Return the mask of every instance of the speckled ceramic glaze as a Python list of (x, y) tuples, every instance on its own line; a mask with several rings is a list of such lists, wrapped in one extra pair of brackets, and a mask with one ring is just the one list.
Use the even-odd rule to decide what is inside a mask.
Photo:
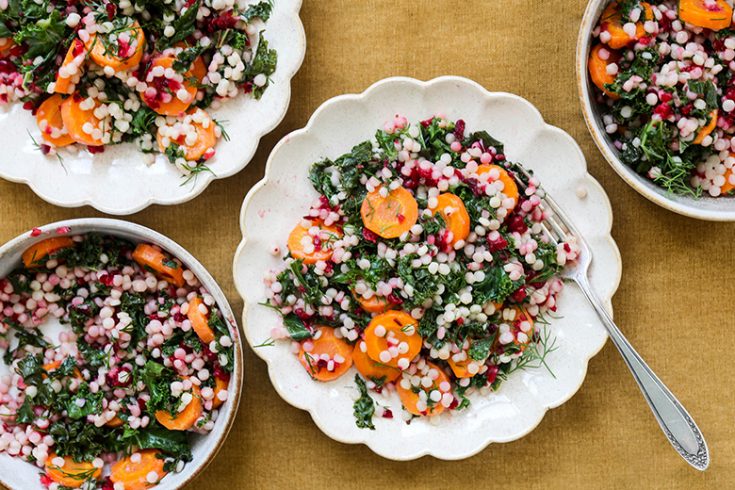
[[(236, 322), (226, 297), (208, 271), (188, 252), (172, 240), (148, 228), (135, 224), (118, 220), (91, 218), (64, 221), (40, 227), (41, 235), (34, 237), (29, 231), (0, 247), (0, 277), (4, 276), (21, 264), (21, 254), (34, 243), (53, 236), (82, 234), (89, 232), (97, 232), (121, 237), (136, 242), (154, 243), (181, 260), (195, 275), (214, 298), (224, 318), (229, 325), (234, 343), (234, 367), (228, 389), (228, 399), (222, 406), (213, 430), (206, 436), (191, 436), (193, 460), (187, 464), (182, 472), (168, 474), (155, 489), (170, 489), (179, 488), (191, 480), (203, 470), (215, 456), (229, 432), (239, 405), (243, 374), (242, 346)], [(0, 485), (15, 490), (44, 490), (39, 480), (39, 467), (0, 452)], [(40, 327), (46, 332), (61, 328), (58, 323), (50, 319)], [(8, 366), (0, 360), (0, 375), (8, 373)]]
[[(253, 347), (264, 342), (280, 319), (276, 312), (259, 304), (266, 299), (263, 277), (267, 270), (281, 267), (282, 259), (271, 254), (272, 245), (284, 246), (289, 233), (317, 195), (307, 177), (310, 164), (325, 157), (335, 158), (369, 137), (397, 112), (416, 122), (440, 112), (451, 119), (465, 119), (469, 131), (484, 129), (504, 143), (508, 159), (519, 161), (536, 172), (543, 185), (572, 218), (592, 246), (595, 258), (590, 280), (610, 310), (610, 300), (617, 287), (621, 272), (620, 256), (610, 233), (612, 218), (609, 202), (600, 185), (587, 173), (584, 157), (570, 135), (545, 123), (537, 110), (528, 102), (513, 94), (489, 92), (476, 83), (460, 77), (443, 77), (426, 82), (405, 78), (392, 78), (380, 81), (359, 95), (344, 95), (327, 101), (314, 114), (306, 127), (287, 136), (275, 147), (267, 163), (265, 178), (247, 194), (240, 214), (243, 238), (234, 261), (234, 276), (237, 288), (245, 301), (243, 316), (245, 336)], [(399, 419), (375, 419), (376, 431), (356, 428), (353, 413), (354, 371), (328, 384), (312, 381), (290, 350), (289, 341), (253, 350), (267, 362), (270, 378), (278, 393), (290, 404), (310, 412), (315, 423), (329, 436), (344, 443), (364, 443), (383, 457), (407, 461), (427, 454), (443, 459), (461, 459), (475, 454), (490, 443), (516, 440), (534, 429), (548, 409), (558, 406), (575, 394), (584, 379), (589, 359), (601, 349), (607, 338), (605, 330), (575, 284), (569, 285), (560, 297), (559, 316), (551, 325), (559, 347), (547, 360), (556, 377), (541, 369), (516, 373), (495, 394), (471, 396), (471, 406), (463, 411), (439, 416), (433, 423), (426, 419), (414, 419), (409, 426)], [(385, 400), (397, 414), (401, 407), (397, 397)]]
[(592, 41), (591, 33), (609, 0), (593, 0), (588, 3), (580, 28), (577, 46), (576, 67), (579, 95), (583, 114), (590, 132), (596, 144), (608, 162), (624, 181), (649, 200), (666, 209), (690, 217), (714, 221), (735, 221), (735, 198), (713, 198), (707, 195), (698, 199), (668, 193), (649, 179), (636, 173), (632, 168), (622, 162), (619, 157), (619, 151), (613, 146), (611, 138), (605, 131), (601, 113), (597, 103), (593, 100), (594, 88), (588, 77), (587, 62)]
[(86, 150), (75, 152), (63, 148), (59, 152), (63, 159), (63, 165), (57, 158), (44, 156), (36, 148), (30, 134), (40, 143), (40, 135), (32, 114), (22, 109), (21, 104), (13, 104), (4, 108), (0, 114), (0, 132), (3, 150), (0, 156), (0, 178), (27, 184), (43, 199), (55, 205), (66, 207), (90, 205), (103, 212), (118, 215), (132, 214), (152, 204), (174, 205), (189, 201), (201, 193), (213, 179), (228, 177), (240, 171), (249, 163), (257, 148), (260, 138), (276, 127), (284, 117), (289, 104), (291, 91), (290, 82), (303, 61), (306, 44), (303, 27), (299, 15), (301, 0), (276, 0), (271, 17), (265, 26), (265, 34), (270, 46), (278, 51), (278, 64), (270, 85), (260, 100), (255, 100), (252, 96), (243, 94), (234, 99), (224, 101), (219, 109), (209, 111), (214, 118), (222, 122), (231, 139), (227, 141), (221, 140), (216, 147), (216, 155), (207, 162), (213, 173), (205, 172), (198, 174), (195, 180), (186, 184), (179, 171), (160, 154), (152, 166), (146, 163), (142, 153), (131, 143), (108, 147), (103, 154), (92, 155)]

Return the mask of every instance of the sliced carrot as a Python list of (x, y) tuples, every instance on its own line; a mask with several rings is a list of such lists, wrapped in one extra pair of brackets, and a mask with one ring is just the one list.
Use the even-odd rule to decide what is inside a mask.
[[(513, 307), (516, 313), (512, 326), (512, 330), (517, 339), (513, 343), (519, 346), (521, 351), (525, 350), (528, 345), (530, 344), (533, 339), (535, 328), (533, 318), (529, 315), (517, 307)], [(521, 328), (521, 323), (527, 320), (530, 324), (530, 329), (524, 332)], [(517, 337), (520, 332), (526, 334), (526, 339), (523, 341), (519, 341)]]
[[(345, 374), (353, 364), (352, 346), (343, 339), (335, 337), (334, 328), (324, 326), (320, 326), (316, 328), (315, 338), (303, 341), (298, 356), (301, 363), (312, 378), (321, 381), (331, 381)], [(308, 342), (312, 347), (307, 352), (304, 347)], [(332, 367), (330, 371), (330, 362)]]
[[(195, 81), (195, 76), (190, 68), (190, 70), (182, 74), (183, 78), (182, 82), (159, 76), (153, 78), (149, 85), (154, 87), (156, 91), (155, 95), (149, 95), (147, 92), (140, 95), (144, 102), (152, 109), (159, 114), (170, 116), (179, 116), (186, 112), (194, 101), (198, 90)], [(148, 74), (156, 67), (162, 67), (163, 69), (172, 68), (177, 58), (173, 55), (162, 55), (153, 59)], [(178, 96), (178, 91), (183, 88), (189, 96), (187, 101), (181, 100)], [(145, 80), (148, 81), (148, 75)]]
[(119, 416), (115, 416), (114, 418), (108, 421), (105, 425), (108, 427), (112, 428), (116, 428), (122, 426), (125, 422)]
[(382, 196), (379, 188), (368, 194), (363, 201), (361, 208), (361, 214), (363, 222), (366, 228), (384, 238), (396, 238), (408, 231), (418, 221), (418, 205), (411, 192), (401, 186), (389, 192), (386, 198)]
[[(43, 370), (47, 373), (50, 373), (58, 369), (62, 365), (63, 361), (57, 360), (46, 364), (42, 366)], [(74, 370), (74, 374), (77, 379), (83, 379), (82, 373), (75, 366)], [(46, 374), (42, 374), (42, 377), (47, 378)]]
[[(611, 38), (606, 44), (613, 49), (620, 49), (632, 43), (645, 36), (644, 21), (635, 22), (636, 30), (634, 37), (629, 36), (623, 27), (622, 15), (619, 4), (613, 0), (605, 9), (600, 19), (600, 26), (602, 31), (606, 31), (610, 34)], [(644, 11), (642, 16), (643, 20), (652, 20), (654, 17), (650, 4), (645, 2), (641, 2)]]
[(222, 391), (227, 391), (229, 383), (229, 381), (220, 377), (215, 376), (215, 382), (213, 404), (213, 408), (217, 408), (221, 406), (225, 402), (216, 396)]
[(70, 136), (64, 127), (61, 112), (61, 106), (63, 99), (60, 95), (54, 94), (43, 102), (39, 107), (36, 114), (37, 124), (45, 141), (57, 147), (62, 147), (75, 143), (74, 139)]
[[(113, 483), (119, 483), (123, 485), (125, 490), (143, 490), (152, 487), (166, 475), (164, 468), (164, 460), (160, 451), (155, 449), (144, 449), (125, 457), (112, 464), (111, 468), (110, 479)], [(157, 481), (151, 484), (148, 480), (148, 475), (152, 472), (157, 475)], [(141, 457), (138, 461), (136, 454)]]
[(505, 196), (514, 200), (515, 204), (517, 204), (519, 199), (519, 193), (518, 186), (515, 180), (508, 171), (498, 165), (482, 164), (477, 168), (477, 174), (480, 175), (488, 173), (495, 168), (498, 172), (500, 177), (496, 180), (500, 180), (504, 185), (502, 192)]
[(68, 237), (52, 237), (36, 243), (23, 252), (22, 259), (24, 265), (29, 268), (39, 265), (39, 263), (44, 261), (48, 256), (60, 250), (74, 246), (74, 241)]
[[(306, 227), (300, 222), (292, 231), (288, 238), (287, 245), (292, 257), (302, 260), (306, 264), (312, 264), (318, 261), (326, 261), (331, 258), (333, 251), (333, 242), (343, 236), (342, 231), (334, 226), (328, 226), (317, 220), (313, 220), (310, 227)], [(311, 227), (318, 227), (319, 229), (316, 235), (309, 234)], [(308, 252), (304, 249), (310, 244), (314, 246), (314, 250)]]
[[(598, 44), (591, 49), (588, 62), (588, 69), (591, 81), (604, 93), (609, 97), (613, 99), (618, 99), (619, 95), (609, 90), (606, 85), (615, 82), (616, 76), (608, 73), (607, 68), (608, 64), (616, 62), (619, 58), (618, 53)], [(603, 59), (599, 53), (604, 49), (609, 53), (608, 59)]]
[[(460, 361), (455, 361), (452, 355), (447, 361), (450, 367), (457, 378), (472, 378), (477, 374), (484, 361), (477, 361), (471, 358), (466, 350), (465, 352), (466, 358)], [(470, 365), (476, 366), (478, 370), (474, 370), (474, 373), (470, 371)]]
[(0, 39), (0, 58), (6, 58), (11, 52), (12, 48), (17, 46), (12, 37), (5, 37)]
[(196, 385), (192, 385), (192, 391), (191, 389), (192, 398), (188, 405), (181, 411), (174, 415), (171, 414), (167, 411), (163, 410), (156, 411), (155, 416), (157, 421), (169, 430), (185, 431), (191, 428), (201, 416), (203, 411), (203, 407), (200, 393), (200, 389)]
[(694, 144), (701, 144), (705, 137), (709, 135), (716, 128), (718, 115), (718, 110), (714, 109), (709, 115), (709, 120), (707, 124), (700, 129), (692, 143)]
[(427, 361), (425, 367), (416, 375), (422, 378), (427, 377), (431, 378), (434, 370), (437, 374), (430, 387), (424, 387), (421, 383), (417, 386), (411, 385), (410, 379), (413, 377), (404, 372), (402, 379), (396, 383), (396, 389), (400, 399), (406, 411), (414, 415), (437, 415), (443, 412), (445, 409), (444, 405), (439, 402), (426, 403), (421, 401), (419, 392), (424, 391), (429, 399), (429, 395), (433, 390), (438, 390), (442, 395), (449, 392), (440, 388), (450, 385), (449, 379), (444, 371), (438, 366)]
[(451, 232), (453, 236), (449, 244), (453, 244), (461, 240), (465, 240), (469, 235), (471, 222), (470, 217), (462, 200), (454, 194), (450, 193), (442, 193), (437, 198), (437, 205), (434, 209), (434, 212), (439, 214), (445, 222), (447, 230)]
[(206, 111), (198, 108), (188, 111), (188, 116), (178, 123), (185, 125), (191, 125), (194, 129), (197, 136), (196, 141), (192, 144), (187, 144), (186, 139), (186, 134), (181, 134), (177, 139), (173, 140), (164, 135), (164, 130), (167, 126), (160, 126), (157, 133), (157, 140), (161, 153), (165, 152), (167, 147), (171, 144), (177, 144), (184, 152), (184, 157), (189, 161), (197, 161), (216, 145), (217, 141), (216, 129), (216, 124)]
[(202, 82), (203, 78), (207, 75), (208, 71), (207, 67), (204, 61), (200, 55), (195, 60), (192, 65), (190, 71), (192, 76), (194, 76), (196, 80), (200, 83)]
[(200, 310), (203, 305), (206, 310), (206, 306), (200, 297), (197, 297), (189, 302), (188, 306), (187, 317), (191, 323), (192, 327), (197, 335), (203, 343), (208, 344), (215, 340), (215, 335), (213, 330), (209, 325), (209, 313), (204, 313)]
[(58, 457), (55, 453), (51, 453), (48, 457), (44, 466), (47, 476), (52, 480), (60, 485), (71, 488), (78, 488), (88, 480), (98, 480), (102, 474), (102, 468), (95, 468), (91, 462), (75, 462), (71, 456), (63, 456), (64, 464), (59, 466), (53, 462)]
[[(390, 367), (405, 369), (408, 365), (420, 352), (423, 341), (418, 331), (418, 322), (409, 314), (403, 311), (391, 310), (373, 317), (364, 333), (364, 337), (367, 347), (367, 353), (374, 360)], [(398, 364), (402, 360), (403, 367)]]
[(174, 261), (168, 257), (158, 248), (152, 245), (142, 243), (137, 245), (135, 250), (132, 256), (135, 261), (143, 267), (149, 268), (155, 273), (168, 282), (178, 287), (182, 287), (185, 283), (183, 275), (183, 267), (179, 263)]
[(728, 168), (724, 174), (725, 182), (721, 188), (721, 195), (725, 195), (731, 193), (735, 190), (735, 186), (730, 182), (730, 178), (733, 174), (732, 168)]
[(354, 365), (360, 374), (367, 379), (378, 381), (382, 380), (383, 384), (395, 381), (401, 374), (401, 369), (391, 367), (375, 361), (367, 355), (367, 346), (365, 342), (361, 340), (356, 343), (352, 353)]
[[(62, 76), (58, 72), (56, 78), (54, 91), (59, 94), (72, 94), (75, 89), (75, 84), (74, 80), (79, 78), (82, 73), (81, 63), (78, 64), (76, 75)], [(77, 57), (81, 56), (86, 57), (87, 51), (83, 42), (79, 39), (74, 39), (71, 44), (63, 61), (61, 67), (63, 68), (67, 68), (77, 63), (75, 61)]]
[(144, 54), (146, 42), (144, 32), (137, 21), (133, 21), (131, 25), (116, 31), (118, 36), (125, 33), (130, 37), (130, 41), (122, 42), (118, 39), (116, 45), (108, 45), (96, 34), (91, 38), (88, 44), (91, 59), (100, 66), (105, 67), (109, 66), (117, 72), (125, 71), (135, 67), (139, 64)]
[(733, 11), (732, 7), (724, 0), (679, 0), (679, 18), (683, 21), (693, 25), (717, 31), (730, 27), (732, 21)]
[(75, 142), (90, 146), (101, 146), (105, 144), (104, 138), (97, 138), (84, 130), (89, 123), (93, 129), (97, 129), (101, 131), (103, 135), (109, 131), (105, 123), (94, 115), (94, 112), (97, 107), (97, 102), (91, 109), (86, 109), (82, 108), (82, 104), (86, 99), (76, 92), (64, 100), (61, 106), (61, 114), (64, 126)]
[(376, 295), (375, 294), (368, 299), (353, 290), (352, 292), (353, 296), (363, 310), (370, 313), (382, 313), (389, 309), (390, 304), (385, 297)]

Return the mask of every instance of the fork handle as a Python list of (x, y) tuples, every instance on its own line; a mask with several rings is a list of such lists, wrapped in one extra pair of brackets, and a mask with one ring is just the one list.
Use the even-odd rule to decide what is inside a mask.
[(586, 276), (581, 276), (576, 278), (579, 285), (584, 294), (593, 306), (606, 328), (611, 339), (625, 361), (662, 430), (671, 444), (676, 450), (690, 465), (703, 472), (708, 466), (710, 459), (707, 445), (701, 432), (692, 418), (678, 400), (650, 368), (633, 347), (615, 324), (613, 320), (593, 290)]

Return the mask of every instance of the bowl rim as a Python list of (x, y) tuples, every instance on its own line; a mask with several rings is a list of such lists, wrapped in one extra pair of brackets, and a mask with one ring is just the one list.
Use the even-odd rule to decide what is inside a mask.
[[(243, 301), (242, 322), (244, 335), (251, 346), (249, 329), (247, 328), (248, 300), (242, 291), (236, 274), (238, 263), (251, 234), (246, 226), (246, 214), (255, 195), (262, 190), (272, 178), (272, 168), (276, 153), (294, 137), (309, 134), (313, 129), (315, 123), (328, 108), (343, 101), (358, 101), (367, 98), (375, 91), (386, 85), (398, 83), (407, 83), (422, 89), (442, 82), (454, 82), (475, 88), (486, 96), (501, 96), (518, 100), (529, 106), (538, 118), (542, 127), (562, 133), (567, 136), (584, 165), (586, 182), (600, 192), (603, 198), (604, 210), (609, 222), (604, 235), (614, 254), (616, 266), (609, 295), (604, 295), (603, 301), (607, 311), (613, 316), (612, 298), (618, 289), (622, 275), (622, 259), (616, 243), (611, 234), (613, 219), (611, 203), (603, 187), (590, 173), (584, 155), (576, 141), (565, 131), (547, 122), (537, 108), (528, 100), (515, 94), (501, 91), (490, 91), (472, 79), (455, 75), (445, 75), (425, 80), (403, 76), (388, 77), (376, 81), (360, 92), (340, 94), (325, 101), (316, 109), (304, 126), (287, 134), (275, 145), (268, 158), (262, 179), (252, 186), (245, 197), (241, 207), (239, 220), (242, 237), (233, 259), (233, 277), (237, 291)], [(356, 441), (341, 436), (328, 429), (313, 407), (300, 405), (295, 401), (284, 395), (276, 380), (277, 374), (272, 367), (272, 361), (262, 356), (256, 348), (255, 352), (266, 364), (271, 384), (280, 397), (289, 404), (308, 413), (317, 427), (328, 437), (344, 444), (363, 444), (376, 454), (384, 458), (397, 461), (410, 461), (426, 456), (448, 461), (466, 459), (484, 451), (490, 444), (509, 442), (523, 438), (537, 428), (549, 410), (564, 404), (576, 394), (586, 379), (590, 360), (598, 354), (607, 342), (608, 336), (606, 332), (603, 340), (584, 360), (584, 374), (573, 390), (557, 404), (543, 408), (542, 415), (537, 421), (521, 433), (503, 440), (489, 440), (470, 451), (450, 456), (434, 454), (430, 449), (425, 449), (418, 453), (399, 456), (385, 454), (374, 449), (370, 442), (365, 440)]]
[[(107, 234), (126, 233), (134, 235), (135, 239), (156, 244), (182, 261), (194, 274), (213, 296), (225, 319), (237, 335), (234, 353), (234, 368), (228, 391), (229, 410), (225, 413), (226, 419), (221, 433), (213, 448), (205, 455), (205, 459), (198, 464), (188, 463), (182, 473), (186, 473), (186, 468), (191, 465), (190, 474), (184, 476), (181, 486), (190, 483), (208, 467), (222, 448), (231, 430), (237, 415), (242, 393), (244, 374), (244, 356), (241, 332), (226, 295), (209, 271), (187, 250), (172, 239), (146, 226), (118, 219), (108, 218), (77, 218), (62, 220), (33, 228), (33, 231), (40, 230), (42, 234), (55, 234), (59, 228), (67, 227), (71, 230), (67, 233), (73, 236), (75, 227), (86, 227), (91, 229), (80, 233), (100, 233)], [(0, 250), (0, 259), (10, 250), (36, 238), (31, 236), (32, 231), (28, 230), (1, 245)], [(4, 479), (4, 475), (0, 472), (0, 484), (10, 489), (14, 488)]]
[(577, 39), (575, 68), (578, 93), (582, 114), (589, 132), (596, 145), (614, 171), (631, 187), (654, 204), (673, 212), (685, 216), (710, 221), (730, 222), (735, 221), (735, 207), (731, 210), (713, 210), (699, 208), (693, 205), (677, 201), (655, 190), (656, 184), (645, 185), (631, 168), (622, 163), (606, 141), (593, 110), (592, 96), (588, 79), (587, 62), (592, 33), (598, 17), (595, 12), (602, 6), (612, 0), (590, 0), (587, 5), (581, 21)]
[[(215, 173), (205, 172), (200, 176), (204, 184), (195, 186), (185, 194), (171, 198), (164, 196), (149, 196), (132, 205), (121, 207), (108, 206), (98, 203), (93, 196), (88, 195), (78, 200), (69, 201), (57, 194), (49, 194), (39, 191), (35, 179), (22, 176), (8, 175), (0, 171), (0, 178), (15, 183), (27, 185), (40, 199), (53, 205), (64, 208), (78, 208), (84, 206), (89, 206), (104, 213), (116, 216), (128, 216), (143, 210), (153, 205), (172, 206), (188, 202), (196, 198), (204, 192), (214, 181), (228, 178), (241, 172), (250, 164), (260, 145), (261, 140), (279, 126), (284, 119), (291, 104), (293, 85), (293, 79), (301, 68), (306, 55), (306, 37), (305, 30), (300, 14), (303, 0), (287, 0), (291, 5), (282, 0), (289, 9), (288, 15), (292, 15), (296, 19), (293, 23), (295, 36), (298, 37), (298, 42), (289, 48), (298, 51), (298, 56), (292, 66), (283, 66), (283, 74), (284, 96), (280, 101), (277, 111), (272, 112), (275, 116), (251, 134), (255, 143), (248, 153), (242, 153), (240, 157), (241, 163), (229, 170)], [(139, 152), (131, 147), (131, 151)]]

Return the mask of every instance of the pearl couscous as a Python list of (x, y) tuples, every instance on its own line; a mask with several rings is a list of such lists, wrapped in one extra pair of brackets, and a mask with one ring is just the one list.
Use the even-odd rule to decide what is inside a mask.
[[(526, 178), (506, 159), (502, 144), (483, 131), (466, 133), (464, 121), (437, 116), (413, 125), (398, 114), (370, 141), (363, 142), (335, 160), (323, 160), (312, 165), (310, 179), (319, 196), (289, 235), (283, 265), (271, 270), (265, 278), (268, 305), (279, 313), (283, 322), (274, 328), (264, 347), (285, 339), (307, 373), (315, 380), (327, 382), (344, 375), (355, 365), (359, 394), (354, 409), (358, 427), (374, 428), (373, 416), (392, 418), (394, 413), (385, 400), (377, 403), (374, 398), (398, 392), (403, 420), (466, 408), (470, 392), (495, 390), (515, 370), (543, 364), (547, 354), (555, 348), (544, 326), (562, 288), (561, 268), (578, 257), (579, 249), (574, 239), (554, 246), (540, 224), (548, 215), (540, 206), (543, 192), (536, 177)], [(281, 245), (273, 246), (273, 255), (283, 257)]]

